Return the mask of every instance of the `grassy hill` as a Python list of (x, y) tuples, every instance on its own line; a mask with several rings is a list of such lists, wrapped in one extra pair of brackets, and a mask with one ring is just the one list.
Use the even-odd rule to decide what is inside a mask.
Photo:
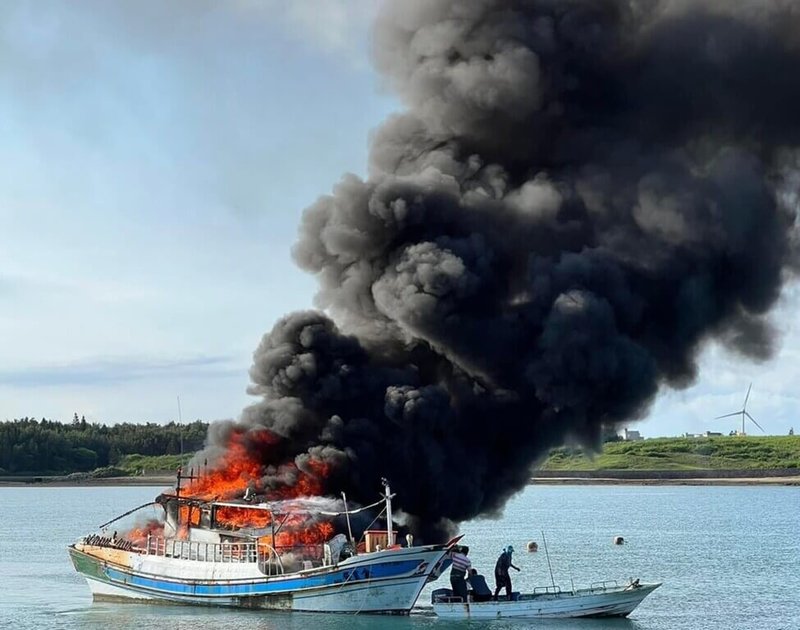
[[(725, 436), (708, 438), (656, 438), (633, 442), (610, 442), (605, 444), (601, 453), (588, 455), (579, 447), (563, 447), (553, 450), (540, 469), (554, 471), (633, 470), (675, 470), (800, 468), (800, 436), (762, 436), (732, 437)], [(130, 475), (174, 473), (180, 465), (186, 465), (193, 453), (182, 455), (147, 456), (132, 454), (123, 456), (114, 467), (115, 474)]]
[[(760, 436), (735, 437), (724, 436), (708, 438), (656, 438), (633, 442), (610, 442), (605, 444), (601, 453), (589, 456), (579, 447), (563, 447), (553, 450), (550, 456), (540, 468), (546, 470), (668, 470), (800, 468), (800, 436)], [(173, 455), (157, 456), (125, 455), (116, 466), (132, 474), (140, 474), (143, 469), (148, 472), (175, 471), (179, 465), (185, 465), (192, 456), (192, 453), (181, 456)]]
[(605, 444), (601, 453), (589, 457), (579, 448), (564, 447), (555, 449), (540, 468), (544, 470), (568, 471), (587, 470), (669, 470), (800, 468), (800, 436), (759, 436), (734, 437), (725, 436), (706, 438), (656, 438), (633, 442), (610, 442)]

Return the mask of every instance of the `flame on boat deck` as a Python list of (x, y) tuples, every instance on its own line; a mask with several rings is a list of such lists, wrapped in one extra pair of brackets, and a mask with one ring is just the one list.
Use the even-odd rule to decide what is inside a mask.
[(128, 531), (123, 533), (122, 538), (131, 542), (135, 546), (139, 548), (145, 548), (148, 538), (162, 538), (164, 535), (164, 522), (157, 519), (150, 519), (143, 525), (133, 528)]
[[(282, 500), (307, 496), (319, 496), (323, 494), (323, 482), (330, 472), (327, 463), (312, 459), (305, 463), (303, 471), (293, 462), (274, 463), (275, 450), (282, 438), (267, 430), (263, 430), (256, 433), (251, 432), (246, 435), (241, 432), (232, 433), (225, 453), (217, 464), (211, 470), (200, 475), (185, 489), (185, 495), (207, 500), (241, 497), (249, 486), (259, 495), (264, 495), (267, 500)], [(265, 478), (269, 480), (269, 486), (265, 486)]]
[[(293, 462), (275, 464), (277, 446), (282, 438), (267, 430), (254, 433), (233, 433), (224, 454), (212, 468), (195, 476), (190, 474), (190, 484), (178, 490), (182, 498), (203, 501), (225, 500), (241, 498), (249, 487), (261, 500), (278, 501), (324, 495), (324, 482), (329, 473), (329, 465), (317, 460), (307, 460), (301, 469)], [(299, 546), (321, 545), (333, 535), (335, 529), (331, 523), (314, 514), (298, 513), (277, 516), (265, 510), (256, 510), (244, 505), (240, 507), (220, 506), (215, 511), (216, 525), (223, 528), (238, 529), (247, 527), (261, 529), (274, 525), (278, 533), (261, 537), (260, 541), (277, 549)], [(163, 536), (163, 522), (152, 521), (122, 534), (125, 538), (141, 546), (151, 536)], [(179, 527), (178, 538), (187, 538), (189, 526), (201, 526), (201, 511), (189, 504), (179, 506)]]

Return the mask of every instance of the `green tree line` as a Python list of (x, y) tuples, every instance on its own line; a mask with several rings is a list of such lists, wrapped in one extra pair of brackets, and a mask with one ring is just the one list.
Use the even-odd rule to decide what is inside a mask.
[(90, 423), (76, 414), (71, 424), (44, 419), (38, 420), (28, 417), (0, 423), (0, 475), (29, 474), (62, 474), (91, 471), (97, 468), (116, 465), (125, 455), (135, 454), (149, 456), (175, 455), (192, 452), (201, 449), (207, 432), (208, 423), (197, 421), (180, 425), (174, 422), (166, 424), (148, 423), (141, 424), (127, 423), (111, 425)]

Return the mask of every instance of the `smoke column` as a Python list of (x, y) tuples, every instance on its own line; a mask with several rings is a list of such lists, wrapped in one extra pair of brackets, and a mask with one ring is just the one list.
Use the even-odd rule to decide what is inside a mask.
[[(398, 0), (385, 6), (374, 28), (375, 65), (406, 106), (374, 132), (367, 180), (346, 174), (333, 192), (306, 209), (294, 253), (298, 265), (319, 278), (318, 311), (293, 313), (280, 320), (255, 351), (250, 392), (263, 398), (236, 421), (212, 426), (205, 456), (222, 454), (234, 433), (253, 445), (264, 463), (263, 490), (293, 483), (293, 475), (324, 471), (323, 492), (367, 504), (375, 500), (381, 476), (389, 478), (410, 527), (426, 542), (448, 535), (459, 521), (496, 511), (527, 482), (533, 464), (566, 438), (597, 445), (603, 428), (643, 417), (661, 387), (686, 388), (697, 376), (697, 353), (712, 338), (758, 360), (770, 357), (774, 336), (766, 317), (797, 265), (797, 203), (800, 126), (800, 10), (791, 2), (768, 0), (734, 3), (644, 0)], [(270, 448), (259, 451), (266, 431)]]

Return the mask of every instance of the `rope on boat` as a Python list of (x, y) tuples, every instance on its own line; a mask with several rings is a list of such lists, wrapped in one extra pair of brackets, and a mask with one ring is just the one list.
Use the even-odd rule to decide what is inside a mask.
[[(353, 576), (352, 571), (340, 585), (339, 584), (338, 590), (343, 589), (351, 580)], [(385, 507), (375, 518), (365, 530), (367, 530), (383, 515), (385, 511)], [(362, 598), (362, 601), (360, 605), (358, 610), (352, 614), (359, 614), (363, 608), (366, 600)], [(371, 506), (366, 506), (361, 510), (374, 507), (383, 501), (379, 501)], [(359, 540), (359, 544), (364, 538), (365, 534), (363, 532)], [(368, 585), (371, 580), (371, 571), (367, 579)]]
[[(357, 509), (351, 509), (346, 512), (338, 512), (318, 511), (317, 513), (327, 516), (342, 516), (348, 514), (356, 514), (361, 512), (375, 507), (385, 502), (385, 499), (382, 498), (374, 503)], [(386, 510), (384, 509), (381, 514)]]
[[(285, 514), (318, 514), (333, 517), (356, 514), (373, 508), (385, 502), (385, 498), (382, 498), (371, 504), (355, 509), (349, 509), (346, 511), (339, 511), (337, 512), (290, 506), (285, 509), (270, 503), (252, 504), (216, 501), (215, 504), (227, 507), (242, 509), (266, 510), (276, 515)], [(287, 501), (289, 504), (292, 500)]]
[[(386, 511), (385, 507), (363, 531), (361, 536), (359, 540), (359, 545), (365, 538), (366, 533), (374, 524)], [(374, 507), (372, 506), (366, 506), (369, 507)]]
[(98, 529), (102, 529), (115, 522), (143, 508), (154, 505), (158, 503), (154, 501), (152, 501), (141, 505), (126, 512), (103, 524), (98, 527)]
[[(285, 500), (290, 505), (287, 507), (281, 507), (280, 502), (262, 503), (257, 504), (247, 503), (237, 503), (230, 501), (219, 501), (215, 499), (210, 501), (198, 500), (188, 500), (182, 497), (173, 497), (180, 500), (188, 502), (194, 505), (207, 505), (211, 504), (221, 506), (249, 510), (263, 510), (271, 512), (273, 515), (292, 514), (318, 514), (331, 517), (335, 517), (356, 514), (377, 507), (385, 502), (385, 496), (371, 504), (355, 509), (349, 509), (345, 511), (328, 511), (309, 508), (303, 508), (296, 505), (291, 505), (297, 500)], [(143, 507), (153, 504), (157, 504), (158, 500), (138, 507), (105, 524), (106, 525)], [(162, 495), (172, 498), (174, 495)]]
[[(354, 611), (355, 615), (360, 614), (366, 602), (366, 598), (368, 589), (362, 589), (362, 600), (358, 610)], [(385, 507), (367, 527), (364, 531), (369, 530), (372, 526), (386, 511)], [(342, 583), (339, 587), (340, 590), (345, 587), (352, 577), (352, 572)], [(371, 508), (383, 502), (384, 501), (380, 501), (370, 506), (366, 506), (362, 508), (359, 511)], [(368, 585), (371, 583), (371, 572), (370, 570), (366, 581)], [(364, 539), (365, 533), (362, 533), (359, 543)]]

